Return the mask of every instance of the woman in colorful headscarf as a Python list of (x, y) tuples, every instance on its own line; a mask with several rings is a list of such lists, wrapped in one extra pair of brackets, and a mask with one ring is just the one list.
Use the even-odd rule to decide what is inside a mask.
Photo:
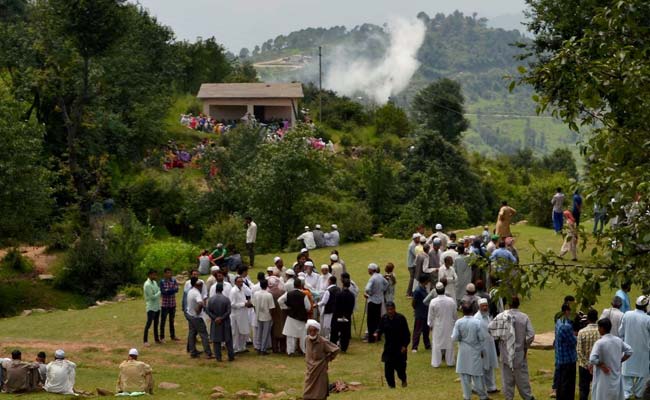
[(568, 252), (570, 252), (572, 256), (572, 261), (577, 261), (577, 252), (578, 236), (577, 225), (575, 219), (572, 214), (569, 210), (565, 210), (563, 213), (565, 221), (567, 228), (567, 234), (561, 249), (560, 256), (564, 256)]

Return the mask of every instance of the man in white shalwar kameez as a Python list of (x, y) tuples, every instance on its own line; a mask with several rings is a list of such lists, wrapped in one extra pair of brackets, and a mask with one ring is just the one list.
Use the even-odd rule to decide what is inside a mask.
[(489, 308), (488, 299), (482, 298), (478, 301), (479, 307), (479, 311), (473, 316), (481, 322), (481, 326), (487, 338), (484, 343), (483, 352), (483, 381), (488, 394), (494, 393), (498, 391), (496, 383), (495, 370), (498, 366), (498, 362), (495, 342), (489, 334), (488, 326), (492, 319), (489, 313)]
[(593, 370), (593, 378), (591, 400), (622, 400), (625, 398), (621, 373), (621, 364), (633, 355), (633, 351), (631, 347), (618, 337), (615, 336), (610, 333), (612, 325), (608, 318), (604, 318), (598, 321), (598, 327), (601, 338), (594, 344), (589, 358), (589, 362)]
[(447, 366), (455, 366), (454, 353), (454, 347), (451, 335), (457, 316), (456, 300), (445, 295), (445, 286), (439, 281), (435, 287), (437, 295), (429, 304), (428, 318), (427, 322), (432, 331), (432, 337), (431, 341), (432, 355), (431, 365), (435, 368), (440, 367), (442, 359), (442, 351), (445, 350), (445, 359)]
[(623, 365), (622, 370), (623, 380), (625, 395), (625, 399), (629, 399), (633, 395), (639, 399), (643, 398), (643, 394), (650, 375), (650, 317), (645, 313), (648, 305), (648, 298), (645, 296), (639, 296), (636, 301), (636, 310), (624, 313), (619, 330), (619, 337), (627, 344), (631, 347), (634, 353), (630, 359)]
[(231, 304), (231, 317), (230, 315), (233, 338), (233, 346), (236, 353), (246, 352), (246, 343), (250, 336), (250, 324), (248, 316), (248, 310), (251, 306), (250, 301), (246, 299), (246, 297), (243, 285), (243, 280), (241, 277), (237, 277), (235, 281), (235, 285), (231, 290), (229, 296)]
[(456, 371), (460, 376), (464, 400), (471, 400), (472, 392), (475, 391), (481, 400), (489, 399), (484, 384), (483, 377), (484, 371), (482, 359), (482, 354), (486, 340), (492, 340), (487, 335), (482, 325), (481, 321), (473, 317), (472, 312), (472, 307), (468, 304), (462, 304), (463, 317), (455, 322), (452, 334), (452, 340), (459, 342), (458, 359), (457, 357)]
[(55, 351), (55, 360), (47, 365), (46, 380), (43, 387), (44, 390), (51, 393), (75, 395), (74, 390), (76, 371), (76, 364), (70, 361), (65, 359), (65, 352), (61, 349)]
[(305, 333), (307, 318), (307, 312), (311, 309), (311, 305), (309, 299), (302, 291), (302, 282), (299, 278), (294, 281), (294, 286), (293, 290), (287, 292), (278, 298), (278, 303), (282, 309), (287, 310), (287, 316), (282, 333), (286, 338), (286, 350), (288, 355), (293, 355), (296, 351), (296, 340), (299, 340), (300, 349), (304, 354), (305, 350)]

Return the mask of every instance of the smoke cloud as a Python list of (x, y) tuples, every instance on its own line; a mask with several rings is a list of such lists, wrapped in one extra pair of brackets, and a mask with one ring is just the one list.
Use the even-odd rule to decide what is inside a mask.
[(396, 18), (388, 23), (387, 30), (389, 37), (388, 47), (383, 56), (378, 60), (359, 56), (349, 49), (339, 48), (334, 51), (333, 59), (325, 72), (324, 81), (324, 86), (348, 97), (362, 92), (371, 100), (378, 104), (385, 104), (391, 95), (397, 94), (406, 88), (420, 64), (416, 57), (417, 53), (425, 38), (426, 28), (423, 22), (418, 19), (412, 19)]

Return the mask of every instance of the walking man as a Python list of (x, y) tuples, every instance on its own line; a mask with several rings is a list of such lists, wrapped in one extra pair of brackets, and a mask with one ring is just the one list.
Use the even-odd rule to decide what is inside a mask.
[[(558, 376), (557, 387), (557, 399), (564, 400), (573, 400), (575, 396), (576, 364), (577, 358), (576, 344), (578, 343), (574, 334), (572, 323), (561, 323), (556, 327), (555, 348), (555, 361)], [(561, 307), (563, 312), (570, 312), (570, 308), (569, 304), (565, 304)]]
[(442, 359), (442, 352), (444, 351), (447, 366), (455, 366), (454, 353), (454, 345), (451, 336), (455, 322), (457, 318), (457, 307), (455, 299), (445, 295), (445, 288), (443, 282), (438, 282), (435, 287), (437, 295), (429, 304), (428, 319), (428, 325), (432, 331), (432, 352), (431, 365), (435, 368), (440, 367)]
[(636, 301), (636, 309), (633, 311), (629, 311), (624, 314), (619, 331), (620, 338), (628, 345), (632, 348), (633, 353), (629, 360), (623, 365), (622, 370), (625, 398), (628, 399), (633, 395), (638, 399), (643, 398), (643, 394), (650, 374), (650, 317), (646, 313), (649, 299), (645, 296), (639, 296)]
[(487, 338), (479, 320), (473, 317), (472, 310), (468, 304), (462, 304), (463, 318), (456, 321), (451, 336), (452, 340), (459, 342), (458, 356), (456, 366), (456, 371), (460, 377), (464, 400), (470, 400), (474, 390), (481, 400), (489, 399), (484, 385), (483, 376), (484, 372), (482, 358), (482, 352)]
[(351, 284), (349, 280), (344, 279), (343, 284), (343, 288), (336, 297), (336, 303), (334, 309), (334, 313), (332, 321), (333, 326), (332, 329), (331, 340), (334, 344), (338, 344), (343, 353), (347, 352), (351, 336), (351, 329), (352, 315), (354, 311), (356, 299), (354, 294), (351, 292), (350, 287)]
[(553, 224), (556, 235), (562, 231), (563, 223), (563, 211), (564, 206), (565, 196), (562, 192), (562, 188), (558, 187), (555, 194), (552, 198), (551, 203), (553, 207)]
[(426, 286), (429, 281), (428, 276), (422, 275), (418, 278), (419, 284), (413, 295), (412, 305), (414, 310), (414, 328), (412, 342), (412, 352), (416, 353), (418, 349), (421, 335), (423, 338), (425, 349), (429, 350), (431, 346), (429, 335), (429, 327), (427, 324), (428, 312), (428, 308), (426, 304), (424, 304), (424, 300), (427, 296)]
[(396, 312), (395, 303), (389, 302), (386, 305), (386, 314), (383, 316), (377, 329), (372, 336), (377, 340), (384, 334), (385, 336), (384, 349), (382, 355), (382, 362), (384, 362), (384, 371), (387, 384), (390, 388), (395, 388), (395, 372), (401, 381), (402, 387), (407, 387), (407, 376), (406, 372), (407, 364), (407, 351), (410, 341), (410, 333), (406, 319), (403, 315)]
[(388, 282), (384, 279), (382, 275), (378, 273), (378, 266), (374, 263), (368, 264), (368, 272), (370, 278), (366, 286), (364, 296), (367, 300), (367, 328), (369, 333), (368, 342), (373, 343), (376, 338), (372, 333), (376, 332), (381, 318), (381, 309), (384, 298), (384, 294), (388, 286)]
[(246, 234), (246, 248), (248, 252), (250, 268), (254, 268), (255, 249), (255, 245), (257, 233), (257, 224), (253, 220), (251, 216), (247, 216), (245, 219), (247, 229)]
[(416, 258), (415, 247), (419, 244), (420, 238), (420, 234), (415, 232), (412, 236), (412, 240), (409, 244), (407, 251), (407, 266), (409, 273), (409, 283), (407, 287), (407, 297), (412, 297), (412, 290), (414, 282), (415, 276), (415, 256)]
[(592, 400), (624, 400), (625, 398), (622, 378), (621, 374), (622, 364), (633, 355), (633, 351), (631, 347), (618, 337), (611, 335), (611, 322), (607, 317), (598, 321), (598, 328), (601, 338), (594, 345), (589, 358), (590, 366), (593, 371)]
[(148, 339), (148, 332), (153, 322), (153, 330), (155, 342), (160, 343), (159, 333), (158, 329), (160, 313), (160, 304), (161, 292), (157, 282), (157, 272), (151, 268), (148, 273), (148, 277), (143, 286), (143, 292), (146, 305), (147, 321), (144, 330), (143, 342), (145, 346), (149, 346)]
[(176, 294), (179, 290), (179, 286), (177, 281), (172, 275), (172, 270), (169, 268), (164, 268), (164, 278), (160, 281), (161, 297), (162, 298), (161, 305), (161, 313), (160, 336), (161, 342), (164, 342), (165, 334), (165, 325), (168, 317), (169, 319), (169, 328), (170, 336), (173, 341), (179, 341), (175, 334), (175, 327), (174, 323), (176, 310)]
[(306, 354), (305, 358), (307, 366), (304, 383), (303, 396), (303, 400), (323, 400), (327, 398), (329, 393), (328, 368), (329, 363), (335, 358), (339, 351), (338, 347), (320, 335), (320, 324), (311, 318), (306, 324), (307, 331), (306, 348)]
[(495, 369), (497, 368), (498, 364), (495, 342), (489, 334), (488, 326), (492, 319), (489, 312), (489, 302), (487, 298), (482, 298), (478, 301), (479, 307), (479, 311), (473, 316), (480, 321), (486, 338), (483, 348), (483, 381), (488, 394), (490, 394), (498, 392), (496, 382)]

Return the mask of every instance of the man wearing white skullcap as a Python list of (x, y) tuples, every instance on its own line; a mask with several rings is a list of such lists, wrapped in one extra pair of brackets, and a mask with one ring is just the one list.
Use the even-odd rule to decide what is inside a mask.
[(308, 297), (302, 290), (302, 282), (298, 279), (294, 281), (294, 288), (281, 296), (278, 300), (278, 303), (281, 308), (287, 310), (287, 317), (285, 321), (282, 333), (286, 336), (286, 350), (288, 355), (293, 355), (296, 351), (296, 341), (299, 340), (300, 344), (300, 349), (304, 354), (305, 350), (305, 325), (308, 319), (308, 313), (311, 309), (311, 304)]
[(367, 327), (369, 334), (368, 339), (368, 343), (372, 343), (376, 340), (372, 333), (377, 331), (381, 318), (381, 307), (384, 300), (384, 294), (388, 287), (388, 283), (379, 272), (378, 264), (372, 263), (368, 264), (368, 272), (370, 278), (365, 288), (364, 296), (367, 300)]
[(328, 247), (338, 247), (340, 242), (340, 235), (338, 230), (338, 226), (336, 224), (332, 224), (331, 227), (331, 231), (325, 234), (325, 239), (327, 248)]
[(635, 303), (636, 309), (632, 311), (627, 311), (623, 316), (619, 330), (620, 338), (632, 348), (633, 353), (629, 360), (623, 363), (622, 370), (625, 398), (628, 399), (633, 395), (639, 399), (644, 398), (643, 394), (650, 376), (650, 317), (646, 314), (648, 303), (648, 297), (644, 296), (639, 296)]
[(316, 224), (314, 230), (312, 231), (314, 238), (315, 243), (317, 248), (321, 248), (325, 247), (325, 240), (324, 233), (321, 229), (321, 228), (320, 224)]
[(43, 389), (49, 393), (66, 394), (74, 395), (74, 389), (76, 373), (76, 364), (70, 361), (65, 359), (65, 352), (61, 349), (55, 351), (55, 360), (51, 362), (47, 365), (47, 377)]
[(305, 264), (304, 278), (305, 284), (310, 290), (314, 291), (318, 291), (319, 275), (318, 273), (314, 271), (314, 263), (308, 260)]
[(316, 243), (315, 241), (313, 232), (310, 230), (309, 226), (305, 226), (305, 232), (300, 235), (296, 238), (296, 240), (301, 241), (308, 250), (311, 250), (317, 248)]
[(420, 234), (416, 232), (412, 234), (412, 239), (408, 246), (407, 250), (407, 254), (406, 265), (408, 269), (409, 273), (409, 282), (407, 288), (406, 295), (411, 298), (412, 292), (415, 276), (415, 266), (416, 252), (416, 248), (419, 244)]
[(440, 248), (443, 252), (444, 251), (446, 250), (449, 242), (449, 236), (444, 233), (443, 230), (443, 226), (440, 224), (436, 224), (435, 228), (436, 232), (431, 235), (428, 239), (427, 243), (432, 244), (433, 244), (433, 240), (436, 238), (440, 239), (441, 243), (440, 244)]
[(454, 345), (451, 336), (455, 321), (457, 318), (457, 308), (455, 299), (445, 295), (445, 285), (441, 282), (437, 282), (435, 288), (437, 295), (434, 299), (430, 301), (428, 312), (427, 325), (432, 328), (431, 348), (432, 352), (431, 365), (435, 368), (440, 367), (442, 360), (442, 351), (445, 350), (445, 358), (447, 366), (451, 366), (455, 365), (454, 354)]
[(341, 277), (344, 271), (343, 265), (339, 262), (339, 258), (337, 254), (331, 254), (330, 257), (330, 271), (333, 276), (336, 277), (337, 281), (337, 286), (342, 289), (342, 282)]
[(116, 391), (119, 393), (126, 393), (143, 392), (153, 394), (153, 383), (152, 370), (150, 366), (142, 361), (138, 361), (138, 350), (133, 348), (129, 351), (128, 359), (122, 362), (119, 367), (120, 371), (117, 384)]
[(489, 331), (488, 327), (492, 319), (489, 312), (489, 304), (488, 299), (482, 298), (478, 301), (479, 307), (479, 311), (473, 316), (481, 322), (481, 326), (487, 339), (485, 340), (483, 348), (483, 356), (482, 360), (483, 368), (483, 381), (488, 394), (496, 393), (498, 391), (496, 382), (495, 370), (498, 364), (495, 341), (489, 336)]
[(318, 284), (316, 290), (320, 292), (322, 292), (326, 290), (329, 285), (329, 279), (332, 275), (330, 272), (329, 265), (325, 264), (324, 264), (322, 265), (321, 266), (321, 273), (319, 277)]
[(306, 353), (305, 359), (307, 368), (305, 376), (303, 394), (302, 398), (306, 400), (322, 400), (327, 398), (329, 390), (328, 373), (328, 364), (335, 358), (339, 351), (338, 347), (319, 334), (321, 327), (317, 321), (310, 319), (306, 322), (307, 336), (305, 349)]

